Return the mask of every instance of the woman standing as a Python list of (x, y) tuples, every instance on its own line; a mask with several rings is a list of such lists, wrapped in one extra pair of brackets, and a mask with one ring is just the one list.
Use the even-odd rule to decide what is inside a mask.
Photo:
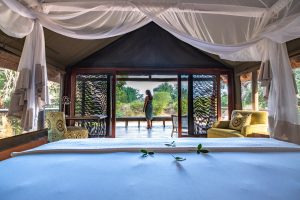
[(143, 112), (145, 112), (145, 116), (147, 121), (147, 129), (151, 129), (152, 128), (152, 124), (151, 121), (153, 117), (153, 108), (152, 103), (153, 97), (150, 91), (151, 90), (146, 90), (146, 96), (144, 104)]

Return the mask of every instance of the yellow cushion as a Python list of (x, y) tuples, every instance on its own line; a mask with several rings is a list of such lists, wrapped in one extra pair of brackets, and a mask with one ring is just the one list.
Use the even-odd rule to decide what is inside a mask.
[(238, 113), (234, 116), (233, 116), (230, 122), (229, 127), (230, 129), (239, 130), (239, 131), (245, 126), (250, 125), (251, 119), (251, 114), (247, 114), (243, 115), (239, 113)]
[(48, 129), (48, 141), (51, 142), (57, 141), (59, 140), (64, 139), (64, 135), (67, 129), (66, 126), (65, 121), (65, 117), (63, 112), (49, 112), (47, 113), (46, 114), (46, 126)]
[(233, 117), (234, 116), (238, 113), (242, 114), (243, 115), (247, 114), (251, 114), (251, 121), (250, 123), (251, 125), (256, 124), (268, 124), (268, 112), (264, 111), (260, 111), (244, 110), (235, 110), (233, 111), (231, 116)]
[(215, 128), (212, 128), (208, 129), (207, 133), (207, 137), (210, 138), (216, 138), (233, 137), (244, 137), (241, 133), (240, 131), (229, 129)]
[(74, 126), (70, 126), (66, 128), (68, 129), (67, 130), (65, 134), (64, 135), (65, 138), (70, 139), (84, 138), (88, 138), (88, 131), (87, 129), (83, 127)]

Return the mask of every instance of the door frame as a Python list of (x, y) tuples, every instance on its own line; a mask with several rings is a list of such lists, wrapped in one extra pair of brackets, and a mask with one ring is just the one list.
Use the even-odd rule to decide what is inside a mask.
[[(111, 108), (108, 116), (111, 126), (111, 133), (107, 134), (114, 138), (116, 135), (116, 89), (117, 75), (157, 75), (177, 75), (178, 93), (178, 137), (182, 137), (182, 124), (181, 117), (182, 113), (181, 92), (181, 75), (203, 74), (210, 75), (217, 75), (217, 81), (218, 104), (217, 102), (218, 109), (217, 114), (219, 120), (221, 116), (221, 108), (220, 101), (221, 103), (220, 88), (220, 75), (227, 75), (228, 79), (228, 113), (230, 118), (231, 113), (234, 108), (235, 103), (234, 92), (234, 74), (232, 69), (226, 68), (194, 68), (196, 67), (188, 68), (190, 67), (184, 68), (147, 68), (143, 69), (139, 68), (127, 68), (109, 67), (105, 67), (91, 68), (87, 67), (85, 68), (75, 68), (71, 69), (71, 76), (68, 82), (70, 86), (70, 90), (64, 93), (70, 96), (71, 101), (70, 110), (70, 116), (74, 116), (75, 114), (76, 83), (76, 75), (81, 74), (108, 74), (112, 77), (110, 90), (111, 92), (110, 100), (111, 104), (110, 106)], [(188, 117), (193, 117), (189, 113)]]

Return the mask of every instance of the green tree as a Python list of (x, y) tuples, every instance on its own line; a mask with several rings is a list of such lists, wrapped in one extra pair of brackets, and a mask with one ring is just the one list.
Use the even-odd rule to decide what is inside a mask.
[(166, 92), (155, 92), (153, 98), (153, 111), (155, 115), (161, 115), (164, 110), (165, 109), (166, 109), (170, 102), (172, 98), (171, 97), (170, 93)]
[(251, 107), (252, 103), (252, 85), (251, 81), (246, 81), (248, 82), (244, 82), (241, 84), (242, 92), (241, 90), (242, 94), (242, 103), (243, 109)]
[(298, 92), (297, 96), (298, 102), (298, 108), (300, 112), (300, 68), (297, 68), (293, 70), (295, 78), (295, 80)]
[(134, 101), (142, 99), (143, 95), (138, 92), (140, 91), (131, 87), (127, 87), (125, 81), (118, 81), (116, 85), (116, 93), (117, 101), (119, 102), (126, 103), (130, 103)]
[(0, 107), (4, 108), (8, 108), (10, 103), (10, 97), (15, 87), (17, 79), (17, 72), (12, 70), (6, 69), (0, 69)]
[[(188, 113), (188, 99), (186, 98), (182, 98), (182, 104), (181, 102), (182, 108), (182, 115), (187, 115)], [(174, 109), (178, 114), (178, 103), (177, 101), (172, 105), (174, 105)]]
[(142, 112), (143, 110), (144, 102), (140, 100), (137, 100), (130, 103), (130, 108), (132, 112), (133, 112), (135, 116), (141, 116), (143, 112)]
[(170, 84), (165, 82), (165, 83), (160, 84), (160, 85), (153, 89), (154, 93), (157, 92), (165, 92), (169, 93), (172, 99), (172, 100), (176, 100), (177, 98), (177, 87), (174, 87), (174, 86)]
[(142, 99), (143, 96), (141, 96), (143, 95), (138, 92), (140, 91), (131, 87), (124, 87), (123, 90), (125, 92), (126, 96), (126, 103), (130, 103), (134, 101)]
[(60, 84), (55, 82), (49, 81), (48, 82), (48, 87), (50, 102), (51, 105), (54, 106), (58, 107), (60, 102)]

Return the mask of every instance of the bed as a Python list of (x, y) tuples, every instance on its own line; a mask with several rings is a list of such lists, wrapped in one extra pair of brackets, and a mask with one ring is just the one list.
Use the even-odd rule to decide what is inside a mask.
[[(272, 139), (262, 138), (242, 138), (210, 139), (200, 138), (160, 139), (106, 139), (89, 139), (67, 140), (51, 143), (23, 152), (13, 153), (13, 158), (0, 162), (0, 199), (9, 200), (29, 199), (34, 200), (48, 200), (53, 199), (57, 200), (102, 199), (109, 200), (124, 199), (137, 200), (160, 199), (173, 200), (192, 199), (241, 199), (246, 200), (275, 199), (300, 199), (300, 146)], [(207, 154), (196, 154), (196, 148), (200, 142), (205, 148), (211, 151)], [(153, 156), (142, 157), (141, 149), (156, 152)], [(181, 162), (175, 160), (173, 156), (187, 159)], [(174, 140), (176, 147), (166, 147), (173, 142)]]

